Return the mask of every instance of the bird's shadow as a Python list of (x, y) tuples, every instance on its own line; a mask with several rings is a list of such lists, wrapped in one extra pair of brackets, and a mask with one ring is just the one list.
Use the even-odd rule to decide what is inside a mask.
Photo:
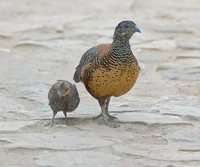
[[(68, 124), (66, 124), (65, 118), (59, 117), (61, 118), (55, 118), (55, 121), (54, 126), (57, 125), (65, 125), (65, 124), (69, 126), (78, 125), (82, 125), (86, 124), (95, 123), (99, 124), (99, 120), (97, 119), (96, 119), (98, 115), (98, 112), (96, 116), (95, 117), (93, 113), (92, 116), (89, 116), (89, 114), (85, 115), (84, 115), (80, 117), (71, 116), (69, 115), (67, 119), (68, 119)], [(124, 113), (134, 113), (142, 111), (140, 110), (124, 110), (120, 111), (110, 111), (109, 113), (114, 116), (117, 117), (117, 115)], [(129, 122), (121, 121), (118, 119), (116, 120), (111, 121), (109, 122), (123, 123), (127, 123)], [(49, 121), (49, 125), (51, 121), (51, 119), (47, 120), (47, 119), (44, 120)]]

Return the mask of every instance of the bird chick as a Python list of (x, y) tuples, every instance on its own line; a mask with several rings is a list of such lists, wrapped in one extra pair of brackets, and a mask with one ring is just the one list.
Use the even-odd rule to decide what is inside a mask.
[(140, 69), (139, 65), (136, 58), (132, 52), (129, 41), (134, 33), (141, 31), (133, 21), (122, 21), (116, 26), (115, 31), (113, 36), (113, 40), (111, 44), (103, 44), (95, 46), (90, 49), (83, 54), (74, 74), (74, 82), (83, 82), (87, 90), (93, 97), (97, 99), (101, 108), (101, 113), (97, 118), (102, 118), (105, 123), (109, 120), (117, 119), (108, 113), (108, 108), (110, 100), (112, 96), (118, 97), (128, 92), (132, 88), (136, 81), (138, 77)]
[(66, 124), (68, 124), (67, 113), (67, 112), (71, 112), (75, 110), (78, 106), (80, 101), (79, 95), (75, 85), (67, 81), (61, 80), (59, 80), (51, 87), (48, 94), (49, 104), (51, 108), (53, 111), (53, 115), (51, 123), (51, 125), (52, 127), (54, 123), (54, 119), (57, 113), (58, 112), (62, 110), (65, 117)]

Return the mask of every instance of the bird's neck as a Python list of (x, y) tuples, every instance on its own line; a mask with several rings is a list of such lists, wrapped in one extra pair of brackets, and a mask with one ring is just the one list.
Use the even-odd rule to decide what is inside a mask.
[(131, 46), (130, 48), (129, 40), (123, 40), (119, 38), (114, 38), (113, 40), (112, 47), (113, 45), (112, 50), (112, 59), (115, 59), (116, 61), (127, 62), (132, 62), (133, 57), (132, 55)]
[(115, 37), (113, 40), (112, 46), (113, 44), (113, 50), (117, 51), (126, 52), (126, 53), (130, 51), (131, 49), (130, 44), (128, 39), (124, 39)]
[(123, 47), (127, 48), (131, 48), (130, 47), (129, 39), (121, 37), (115, 36), (113, 38), (113, 43), (112, 43), (114, 48), (125, 48)]

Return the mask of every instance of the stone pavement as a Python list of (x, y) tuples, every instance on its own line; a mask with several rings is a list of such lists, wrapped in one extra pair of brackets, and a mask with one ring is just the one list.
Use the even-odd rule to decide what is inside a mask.
[[(2, 0), (0, 6), (0, 59), (0, 167), (7, 167), (91, 167), (178, 167), (200, 167), (200, 161), (200, 30), (200, 5), (199, 0), (184, 0), (180, 1), (168, 0), (152, 0), (148, 2), (144, 0), (109, 1), (75, 0), (71, 1), (61, 0), (54, 1), (42, 0), (6, 0)], [(118, 22), (127, 19), (134, 20), (143, 32), (139, 34), (135, 34), (131, 41), (132, 49), (138, 60), (142, 69), (138, 82), (130, 92), (120, 97), (111, 99), (110, 112), (118, 118), (118, 128), (113, 128), (98, 124), (93, 119), (100, 111), (97, 101), (89, 95), (82, 84), (77, 85), (82, 102), (76, 112), (69, 114), (72, 126), (65, 125), (62, 113), (58, 113), (53, 127), (46, 126), (52, 117), (52, 112), (48, 105), (47, 93), (51, 85), (58, 79), (72, 80), (74, 70), (81, 56), (87, 49), (96, 44), (107, 43), (111, 42), (114, 29)]]

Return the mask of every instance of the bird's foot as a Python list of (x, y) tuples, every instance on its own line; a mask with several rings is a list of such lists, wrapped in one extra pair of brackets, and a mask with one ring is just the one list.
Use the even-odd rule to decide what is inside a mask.
[(110, 114), (104, 115), (102, 113), (100, 114), (96, 117), (94, 118), (95, 120), (100, 119), (102, 119), (106, 121), (112, 121), (117, 120), (117, 117), (109, 115)]
[(48, 123), (44, 123), (44, 126), (51, 126), (52, 122), (46, 122)]
[[(47, 123), (44, 125), (47, 126), (53, 127), (54, 123), (54, 121), (51, 121)], [(66, 120), (65, 123), (68, 127), (69, 126), (74, 125), (68, 120)]]
[(73, 125), (67, 118), (65, 121), (65, 124), (69, 126)]
[(117, 120), (117, 117), (109, 115), (108, 114), (109, 120), (113, 121)]
[(106, 125), (110, 127), (115, 128), (119, 127), (120, 125), (113, 122), (113, 121), (117, 120), (117, 118), (108, 114), (109, 115), (105, 115), (101, 114), (99, 115), (93, 119), (98, 120), (99, 124), (101, 124)]
[(48, 126), (53, 127), (54, 123), (55, 122), (50, 121), (50, 122), (44, 124), (44, 126)]

